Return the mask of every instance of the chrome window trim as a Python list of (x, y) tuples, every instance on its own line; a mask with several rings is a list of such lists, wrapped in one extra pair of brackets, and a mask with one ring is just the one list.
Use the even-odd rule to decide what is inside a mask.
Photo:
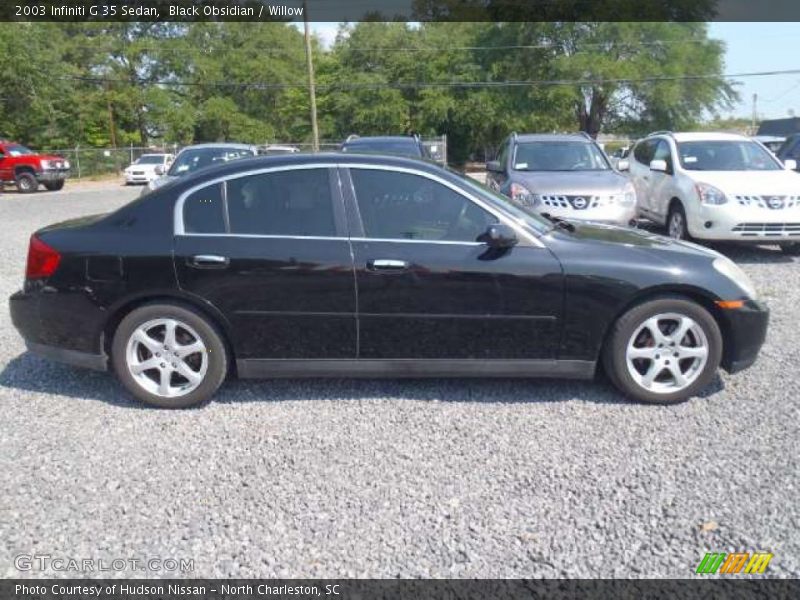
[[(510, 227), (527, 242), (535, 247), (544, 248), (544, 244), (534, 235), (521, 228), (516, 221), (453, 183), (437, 175), (409, 167), (363, 163), (325, 163), (285, 165), (250, 170), (219, 177), (194, 186), (183, 192), (176, 201), (173, 213), (175, 236), (234, 237), (288, 239), (310, 239), (339, 240), (348, 239), (347, 237), (303, 236), (264, 234), (246, 234), (224, 233), (209, 234), (203, 233), (186, 233), (183, 219), (183, 209), (186, 198), (198, 190), (220, 184), (227, 189), (227, 182), (234, 179), (267, 173), (298, 170), (342, 168), (347, 169), (366, 169), (405, 173), (424, 177), (447, 187), (488, 212)], [(468, 245), (481, 246), (482, 242), (422, 240), (371, 238), (348, 238), (355, 241), (444, 244), (449, 245)]]

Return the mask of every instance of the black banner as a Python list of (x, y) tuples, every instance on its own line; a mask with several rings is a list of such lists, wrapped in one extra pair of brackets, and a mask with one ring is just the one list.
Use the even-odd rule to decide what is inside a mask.
[(233, 21), (256, 22), (309, 20), (319, 22), (366, 21), (485, 21), (508, 22), (566, 21), (579, 22), (610, 21), (658, 21), (662, 22), (725, 21), (800, 21), (800, 2), (796, 0), (769, 0), (758, 3), (745, 0), (177, 0), (3, 0), (0, 4), (0, 21), (39, 21), (62, 22), (104, 21), (178, 22), (199, 21)]
[(191, 579), (183, 580), (133, 579), (101, 580), (74, 579), (52, 580), (3, 580), (0, 584), (0, 600), (260, 600), (281, 599), (310, 600), (319, 598), (331, 600), (483, 600), (552, 599), (624, 600), (665, 598), (742, 599), (787, 599), (800, 597), (800, 583), (796, 580), (778, 580), (738, 578), (699, 578), (690, 580), (334, 580), (235, 580)]

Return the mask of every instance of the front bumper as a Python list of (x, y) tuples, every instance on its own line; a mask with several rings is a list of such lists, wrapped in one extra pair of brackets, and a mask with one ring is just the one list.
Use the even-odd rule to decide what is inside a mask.
[(593, 208), (578, 210), (571, 207), (567, 207), (540, 205), (535, 208), (539, 213), (571, 220), (588, 221), (599, 223), (623, 226), (628, 226), (636, 219), (637, 213), (635, 206), (621, 206), (617, 204)]
[(766, 338), (769, 316), (769, 310), (762, 302), (748, 300), (741, 309), (727, 310), (721, 310), (725, 337), (725, 344), (722, 361), (722, 367), (731, 374), (749, 368), (756, 360), (759, 352)]
[(777, 209), (743, 206), (730, 199), (725, 205), (699, 205), (693, 210), (687, 212), (687, 224), (690, 235), (698, 239), (760, 243), (775, 243), (800, 241), (800, 207)]
[(70, 169), (48, 169), (36, 173), (36, 178), (40, 183), (61, 181), (67, 179), (70, 173)]

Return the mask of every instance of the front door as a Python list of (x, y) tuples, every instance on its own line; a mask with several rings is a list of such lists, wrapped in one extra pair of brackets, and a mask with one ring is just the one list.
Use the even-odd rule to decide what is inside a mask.
[(218, 308), (229, 321), (237, 360), (260, 359), (355, 358), (357, 337), (354, 275), (335, 169), (306, 167), (302, 169), (273, 170), (235, 177), (191, 192), (184, 198), (175, 244), (174, 262), (181, 288), (202, 298)]
[(461, 192), (453, 183), (426, 173), (402, 172), (355, 166), (342, 170), (343, 186), (351, 219), (352, 242), (358, 289), (360, 359), (554, 359), (559, 339), (563, 286), (560, 264), (548, 250), (523, 239), (513, 248), (498, 251), (476, 240), (499, 217)]

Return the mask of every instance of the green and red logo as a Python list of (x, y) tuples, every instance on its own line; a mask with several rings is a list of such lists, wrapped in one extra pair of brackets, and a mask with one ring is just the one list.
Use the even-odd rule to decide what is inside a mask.
[(737, 553), (706, 553), (696, 570), (696, 574), (763, 574), (773, 557), (773, 553), (759, 552), (752, 553), (746, 552), (741, 552)]

